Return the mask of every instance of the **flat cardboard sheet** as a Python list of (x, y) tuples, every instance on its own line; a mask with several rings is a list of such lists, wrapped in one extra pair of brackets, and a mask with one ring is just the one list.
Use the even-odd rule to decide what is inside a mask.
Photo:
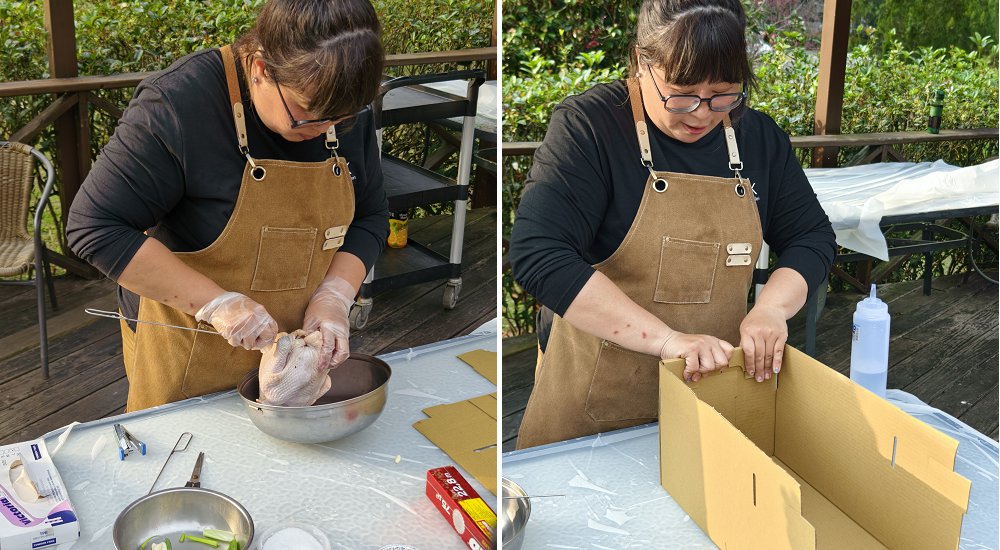
[(742, 352), (734, 354), (729, 368), (691, 384), (682, 381), (683, 360), (661, 362), (660, 391), (661, 484), (720, 548), (811, 550), (904, 548), (914, 550), (957, 549), (962, 521), (969, 500), (970, 482), (953, 471), (958, 442), (913, 418), (800, 351), (786, 346), (781, 375), (762, 384), (744, 376)]
[(482, 350), (475, 350), (458, 356), (459, 359), (468, 364), (477, 372), (495, 385), (497, 384), (497, 353), (492, 351)]
[(495, 495), (497, 494), (497, 482), (496, 477), (497, 465), (496, 454), (497, 406), (496, 392), (486, 395), (455, 403), (426, 408), (422, 411), (430, 418), (413, 423), (415, 428), (443, 451)]

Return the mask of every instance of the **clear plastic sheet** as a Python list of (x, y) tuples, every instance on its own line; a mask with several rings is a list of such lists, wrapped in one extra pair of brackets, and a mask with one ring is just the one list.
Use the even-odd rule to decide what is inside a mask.
[[(658, 425), (650, 424), (629, 429), (503, 454), (503, 475), (513, 480), (530, 495), (562, 494), (566, 496), (532, 499), (530, 517), (525, 531), (524, 548), (597, 549), (623, 550), (656, 548), (711, 549), (717, 548), (659, 484)], [(950, 416), (921, 402), (910, 394), (897, 390), (889, 390), (886, 397), (889, 402), (959, 441), (955, 471), (973, 481), (968, 512), (963, 521), (960, 550), (996, 550), (998, 546), (998, 450), (997, 443)]]
[(879, 228), (880, 220), (885, 216), (930, 213), (946, 210), (998, 205), (1000, 198), (997, 182), (1000, 177), (1000, 161), (995, 160), (965, 168), (956, 167), (939, 160), (934, 162), (912, 163), (905, 162), (881, 163), (840, 168), (805, 169), (805, 173), (830, 219), (841, 246), (884, 260), (888, 259), (887, 244)]
[[(455, 356), (476, 349), (496, 350), (496, 334), (487, 332), (381, 356), (393, 369), (386, 409), (373, 425), (355, 435), (331, 443), (307, 445), (284, 442), (265, 435), (251, 423), (236, 392), (226, 392), (60, 429), (45, 435), (50, 450), (58, 448), (53, 457), (81, 520), (82, 534), (73, 549), (112, 548), (111, 530), (116, 517), (127, 504), (145, 494), (181, 432), (194, 434), (188, 450), (174, 454), (157, 484), (157, 489), (180, 486), (188, 479), (199, 451), (206, 452), (201, 486), (232, 496), (250, 511), (258, 532), (291, 522), (315, 525), (327, 535), (333, 549), (351, 550), (403, 543), (421, 550), (465, 548), (461, 541), (424, 493), (426, 470), (454, 462), (412, 427), (412, 423), (423, 418), (422, 408), (494, 392), (496, 388)], [(119, 460), (112, 426), (117, 421), (148, 445), (148, 454)], [(495, 508), (492, 495), (466, 473), (473, 486)]]

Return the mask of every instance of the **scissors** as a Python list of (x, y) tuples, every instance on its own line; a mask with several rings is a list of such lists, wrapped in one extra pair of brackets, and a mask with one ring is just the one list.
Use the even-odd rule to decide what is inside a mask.
[(204, 452), (199, 452), (191, 477), (189, 481), (185, 483), (185, 487), (200, 487), (200, 476), (203, 463), (204, 456)]

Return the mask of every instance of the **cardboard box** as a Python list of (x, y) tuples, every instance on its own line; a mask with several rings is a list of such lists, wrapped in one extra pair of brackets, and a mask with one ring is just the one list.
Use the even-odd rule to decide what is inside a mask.
[(32, 550), (71, 542), (79, 538), (80, 530), (78, 521), (68, 497), (67, 492), (42, 439), (0, 447), (0, 547), (4, 550)]
[(494, 512), (454, 467), (448, 466), (427, 471), (426, 493), (428, 497), (471, 550), (488, 550), (494, 547), (492, 542), (497, 522)]
[(786, 346), (779, 377), (760, 384), (744, 375), (742, 350), (734, 352), (729, 368), (691, 384), (683, 382), (683, 359), (660, 363), (660, 430), (661, 484), (721, 549), (865, 550), (870, 549), (940, 550), (957, 548), (963, 515), (967, 508), (971, 483), (953, 471), (957, 442), (917, 420), (796, 349)]

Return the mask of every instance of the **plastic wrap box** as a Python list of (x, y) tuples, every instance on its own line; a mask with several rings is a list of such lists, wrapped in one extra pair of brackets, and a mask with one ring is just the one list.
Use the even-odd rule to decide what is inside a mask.
[(464, 543), (472, 550), (489, 550), (494, 548), (492, 541), (496, 526), (496, 516), (494, 512), (455, 468), (450, 466), (428, 470), (427, 474), (426, 495), (459, 535)]
[(970, 482), (953, 471), (958, 442), (917, 420), (798, 350), (786, 346), (780, 375), (760, 384), (744, 374), (742, 350), (736, 349), (729, 367), (696, 383), (683, 382), (683, 359), (660, 362), (660, 483), (720, 549), (731, 550), (843, 550), (893, 549), (936, 550), (957, 548), (963, 515), (968, 505)]
[(37, 440), (0, 447), (0, 547), (4, 550), (30, 550), (64, 544), (79, 539), (80, 525), (67, 495), (66, 489), (48, 453), (43, 441)]

